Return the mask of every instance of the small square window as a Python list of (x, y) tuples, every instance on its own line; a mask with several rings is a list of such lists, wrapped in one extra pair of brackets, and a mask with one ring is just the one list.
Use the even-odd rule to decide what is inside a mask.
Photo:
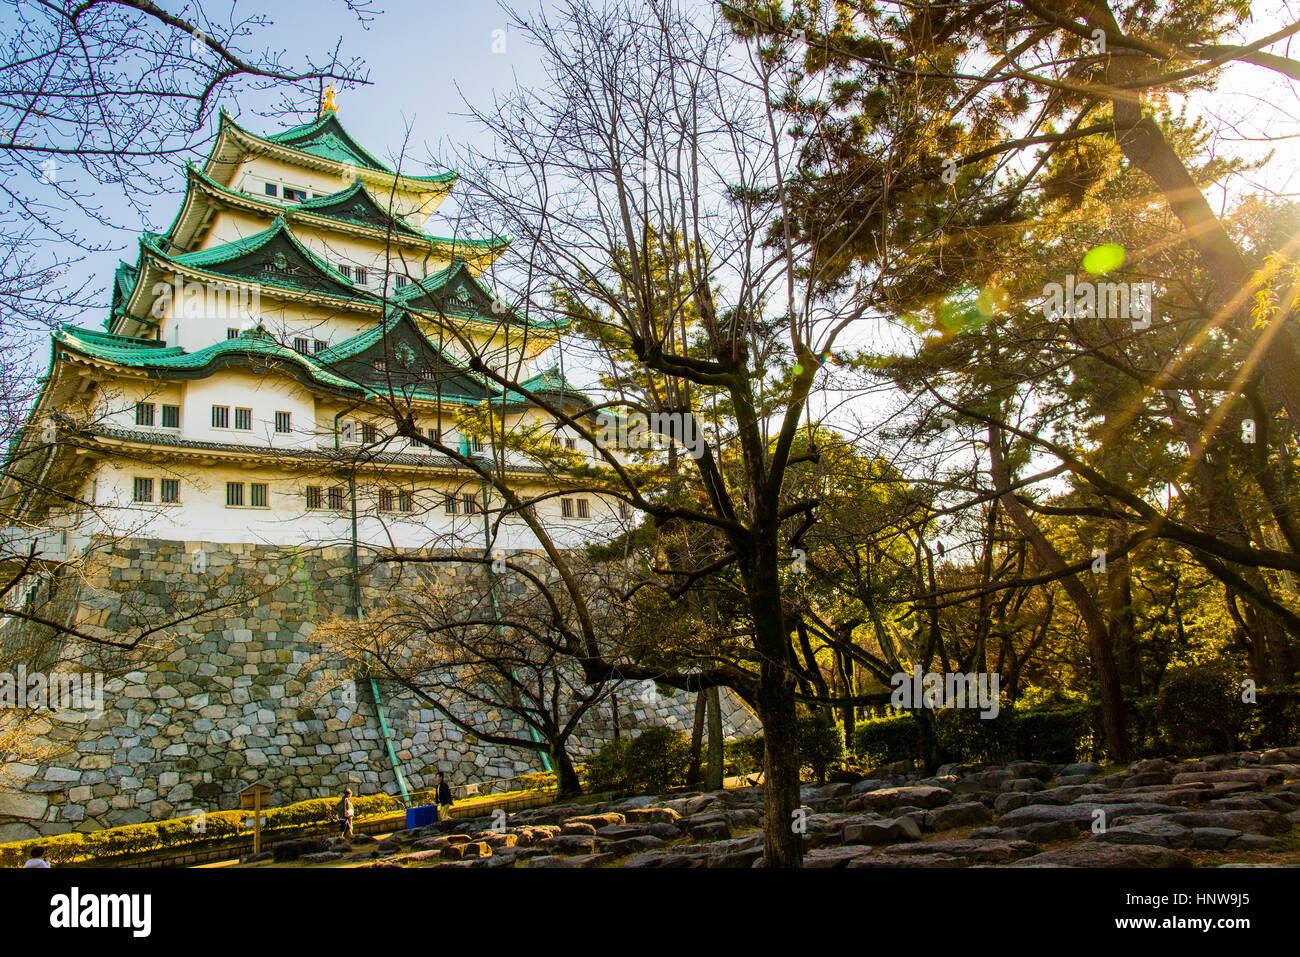
[(244, 484), (236, 482), (228, 482), (226, 485), (226, 505), (229, 507), (238, 507), (244, 505)]
[(408, 284), (408, 280), (407, 276), (398, 274), (395, 278), (395, 288), (400, 289), (405, 288)]
[(133, 501), (139, 503), (151, 503), (153, 500), (153, 479), (136, 477), (133, 482)]
[(367, 270), (362, 267), (356, 267), (354, 270), (354, 281), (356, 284), (365, 285), (367, 282)]
[(305, 190), (284, 187), (284, 199), (295, 202), (303, 202), (308, 198)]
[(309, 351), (310, 343), (309, 339), (300, 337), (295, 337), (293, 340), (293, 349), (300, 354), (306, 355)]
[(230, 340), (239, 338), (240, 332), (239, 328), (233, 328), (227, 327), (227, 339)]
[(576, 439), (571, 437), (567, 437), (564, 441), (565, 448), (568, 450), (576, 450)]
[(323, 500), (322, 491), (321, 487), (315, 486), (308, 486), (306, 489), (306, 508), (309, 510), (317, 510), (322, 508)]
[(229, 427), (229, 407), (213, 405), (212, 408), (212, 414), (211, 423), (213, 428), (225, 429)]
[(252, 483), (250, 486), (250, 505), (254, 507), (268, 507), (268, 485), (264, 483)]
[(139, 426), (145, 426), (152, 427), (155, 423), (155, 407), (154, 403), (140, 402), (135, 403), (135, 424)]
[(578, 518), (583, 519), (589, 518), (589, 503), (587, 499), (578, 499), (576, 501)]
[(179, 503), (179, 489), (180, 485), (179, 480), (173, 479), (162, 479), (160, 483), (160, 499), (162, 503), (173, 504)]
[(341, 486), (334, 486), (327, 489), (328, 507), (333, 510), (342, 510), (345, 506), (344, 488)]
[(569, 498), (561, 498), (562, 513), (562, 517), (567, 518), (572, 518), (574, 515), (574, 500)]
[(170, 405), (164, 404), (162, 407), (162, 415), (161, 417), (162, 427), (168, 429), (178, 429), (180, 426), (180, 407), (176, 405)]
[(313, 353), (319, 353), (325, 351), (328, 347), (328, 343), (323, 340), (316, 339), (313, 343)]
[(275, 414), (274, 425), (276, 433), (289, 433), (292, 431), (291, 426), (291, 412), (277, 411)]
[(408, 513), (414, 511), (414, 497), (412, 492), (406, 491), (399, 492), (398, 501), (399, 511)]
[(374, 424), (366, 423), (362, 423), (362, 442), (367, 445), (376, 444), (378, 437), (377, 427)]
[(444, 512), (448, 515), (454, 515), (458, 513), (458, 501), (455, 495), (446, 495), (444, 499)]
[(340, 264), (337, 268), (343, 277), (350, 280), (352, 278), (350, 265)]
[(278, 197), (279, 194), (278, 185), (273, 183), (266, 183), (264, 186), (265, 194), (269, 196), (274, 196)]
[(252, 410), (248, 408), (242, 408), (236, 407), (235, 412), (235, 430), (251, 431), (252, 427)]
[(380, 511), (392, 511), (394, 504), (394, 496), (392, 491), (387, 489), (381, 489), (378, 493), (378, 506)]
[(475, 513), (477, 509), (476, 498), (474, 494), (467, 493), (462, 496), (464, 513), (468, 515)]

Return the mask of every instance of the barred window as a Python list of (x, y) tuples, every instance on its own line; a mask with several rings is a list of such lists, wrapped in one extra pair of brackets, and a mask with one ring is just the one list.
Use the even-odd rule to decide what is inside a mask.
[(155, 404), (146, 402), (135, 402), (135, 424), (139, 426), (145, 426), (152, 427), (155, 423)]
[(293, 340), (293, 349), (300, 354), (306, 355), (309, 351), (310, 343), (309, 339), (301, 337), (295, 337)]
[(244, 484), (237, 482), (226, 482), (226, 505), (230, 507), (244, 506)]
[(276, 433), (291, 433), (291, 413), (284, 411), (276, 411), (274, 420)]
[(328, 343), (323, 340), (316, 339), (313, 343), (313, 352), (318, 353), (325, 351), (328, 347)]
[(367, 445), (376, 443), (378, 435), (377, 428), (374, 424), (366, 423), (362, 423), (362, 442)]
[(239, 338), (240, 332), (239, 328), (227, 328), (227, 340)]
[(414, 498), (413, 493), (406, 491), (401, 491), (398, 496), (399, 512), (414, 512)]
[(139, 503), (151, 503), (153, 500), (153, 479), (136, 477), (133, 482), (133, 501)]
[(163, 428), (172, 429), (178, 429), (180, 426), (180, 407), (176, 405), (170, 405), (164, 404), (162, 407), (161, 423)]
[(395, 286), (398, 290), (406, 287), (408, 283), (408, 277), (400, 274), (395, 276)]
[(458, 511), (458, 501), (455, 495), (446, 495), (444, 499), (444, 512), (448, 515), (455, 515)]
[(229, 427), (229, 415), (230, 409), (226, 406), (217, 406), (212, 406), (211, 423), (213, 428), (219, 428), (224, 429)]
[(385, 359), (374, 359), (372, 362), (373, 371), (379, 373), (383, 373), (387, 371), (387, 364)]
[(576, 441), (573, 437), (568, 437), (564, 439), (565, 448), (568, 450), (576, 450)]
[(344, 264), (340, 264), (337, 268), (344, 278), (351, 279), (351, 266)]
[(323, 500), (321, 487), (315, 486), (308, 486), (305, 491), (306, 493), (306, 508), (309, 510), (316, 510), (321, 509)]
[(160, 483), (160, 499), (162, 503), (173, 504), (180, 502), (179, 491), (180, 485), (179, 480), (173, 479), (162, 479)]
[(392, 491), (387, 489), (381, 489), (378, 493), (378, 503), (380, 511), (392, 511), (394, 503), (394, 496)]
[(562, 513), (562, 517), (567, 518), (572, 518), (574, 515), (574, 500), (569, 498), (562, 498), (561, 501)]
[(345, 506), (344, 488), (341, 486), (336, 486), (328, 488), (328, 505), (330, 509), (337, 510), (342, 510)]
[(235, 412), (235, 430), (251, 431), (252, 427), (252, 410), (248, 408), (242, 408), (236, 407)]
[(577, 511), (578, 518), (584, 519), (589, 518), (589, 504), (588, 499), (576, 499)]
[(268, 507), (268, 485), (264, 483), (252, 483), (250, 487), (250, 504), (254, 507)]
[(355, 283), (363, 285), (367, 283), (367, 270), (362, 267), (356, 267), (354, 271), (354, 279)]
[(463, 495), (464, 514), (474, 514), (477, 508), (475, 495), (472, 493), (467, 493)]

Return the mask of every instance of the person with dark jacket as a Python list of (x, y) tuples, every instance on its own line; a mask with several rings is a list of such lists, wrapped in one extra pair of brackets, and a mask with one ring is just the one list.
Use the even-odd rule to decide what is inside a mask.
[(445, 819), (453, 802), (451, 790), (445, 779), (444, 773), (440, 771), (436, 775), (436, 794), (437, 792), (436, 802), (439, 808), (439, 819)]
[(352, 799), (352, 792), (350, 788), (344, 790), (343, 796), (337, 804), (336, 809), (340, 831), (340, 837), (346, 840), (352, 838), (353, 832), (354, 807)]

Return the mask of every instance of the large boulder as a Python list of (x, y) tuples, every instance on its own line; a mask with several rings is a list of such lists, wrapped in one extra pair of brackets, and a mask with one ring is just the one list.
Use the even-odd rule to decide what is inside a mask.
[(863, 809), (875, 811), (889, 811), (896, 807), (907, 806), (929, 809), (945, 804), (953, 797), (953, 792), (945, 788), (922, 785), (885, 788), (860, 795), (855, 800)]
[(893, 843), (905, 841), (918, 841), (921, 837), (921, 828), (914, 818), (889, 818), (878, 821), (869, 821), (845, 826), (842, 844), (867, 844), (872, 845)]

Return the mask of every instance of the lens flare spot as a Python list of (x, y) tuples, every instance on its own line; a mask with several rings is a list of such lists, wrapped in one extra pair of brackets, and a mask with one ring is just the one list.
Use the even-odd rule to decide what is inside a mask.
[(1127, 253), (1123, 246), (1117, 243), (1108, 243), (1096, 247), (1088, 251), (1083, 258), (1082, 265), (1087, 272), (1096, 275), (1102, 275), (1113, 271), (1123, 265), (1127, 257)]

